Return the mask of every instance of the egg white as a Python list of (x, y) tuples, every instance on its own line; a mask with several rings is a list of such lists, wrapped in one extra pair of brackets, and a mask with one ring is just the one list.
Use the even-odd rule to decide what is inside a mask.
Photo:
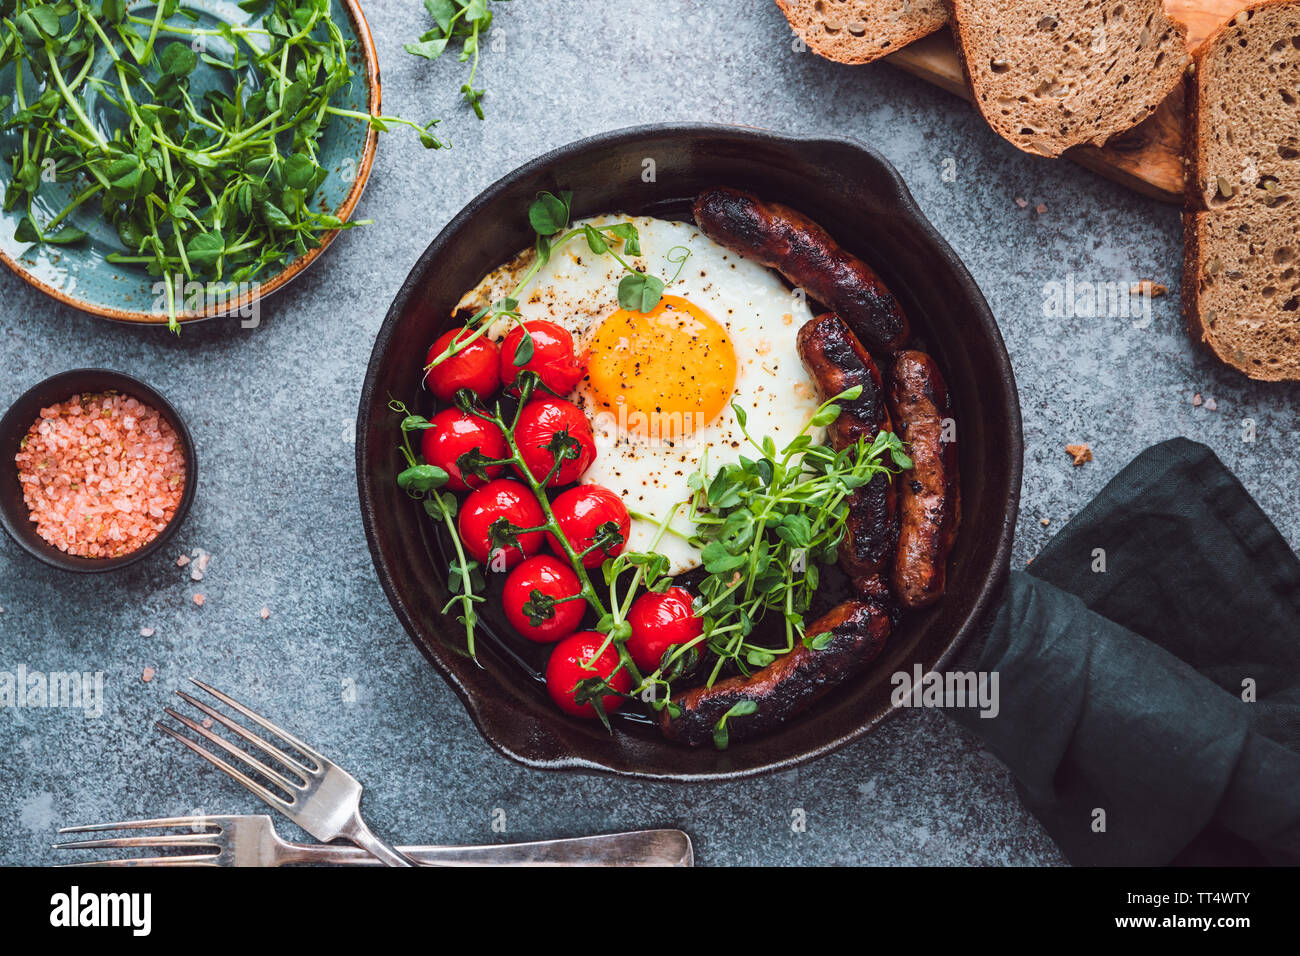
[[(686, 298), (726, 328), (736, 354), (737, 378), (731, 401), (746, 411), (748, 433), (757, 441), (769, 435), (779, 450), (795, 438), (819, 405), (818, 393), (796, 350), (796, 332), (812, 315), (802, 296), (794, 294), (775, 273), (724, 248), (689, 224), (638, 216), (630, 220), (638, 229), (642, 256), (629, 262), (666, 281), (665, 293)], [(621, 496), (634, 516), (627, 549), (659, 552), (669, 559), (670, 573), (678, 574), (700, 565), (699, 551), (687, 541), (694, 529), (684, 503), (656, 545), (657, 521), (691, 497), (687, 478), (707, 460), (707, 473), (713, 476), (721, 465), (758, 454), (745, 438), (730, 404), (712, 421), (676, 442), (625, 432), (613, 415), (602, 411), (585, 377), (571, 399), (586, 410), (594, 425), (597, 459), (580, 481), (603, 485)], [(555, 251), (521, 295), (519, 311), (524, 321), (546, 319), (569, 330), (579, 351), (586, 349), (602, 321), (618, 310), (617, 287), (625, 272), (611, 255), (594, 255), (580, 236)], [(535, 258), (529, 249), (485, 277), (458, 306), (474, 311), (510, 295)], [(502, 318), (489, 331), (490, 338), (501, 339), (514, 324)], [(598, 227), (629, 219), (602, 215), (582, 221)], [(813, 441), (823, 441), (825, 429), (813, 429)], [(691, 254), (679, 262), (684, 249)]]

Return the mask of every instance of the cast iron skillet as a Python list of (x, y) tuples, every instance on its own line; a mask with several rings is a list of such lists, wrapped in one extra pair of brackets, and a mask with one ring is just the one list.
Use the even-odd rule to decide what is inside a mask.
[[(873, 150), (849, 140), (791, 137), (756, 129), (709, 125), (657, 125), (613, 131), (562, 147), (512, 172), (473, 200), (426, 249), (394, 301), (377, 337), (362, 391), (357, 427), (357, 469), (363, 522), (380, 582), (411, 638), (458, 694), (483, 735), (503, 754), (535, 768), (604, 771), (627, 776), (684, 780), (739, 778), (787, 767), (821, 756), (861, 736), (892, 711), (890, 674), (921, 664), (926, 671), (942, 666), (990, 608), (1006, 569), (1019, 498), (1023, 446), (1017, 391), (1001, 335), (983, 296), (956, 255), (923, 217), (897, 172)], [(555, 709), (537, 675), (538, 661), (487, 604), (477, 664), (463, 654), (463, 626), (438, 612), (447, 600), (445, 555), (432, 523), (394, 482), (400, 468), (398, 416), (387, 408), (392, 396), (425, 413), (432, 405), (421, 385), (422, 361), (432, 341), (447, 328), (457, 299), (487, 273), (532, 242), (526, 209), (539, 190), (573, 189), (573, 218), (611, 212), (689, 219), (689, 199), (715, 183), (743, 188), (806, 212), (875, 268), (896, 293), (912, 321), (915, 344), (933, 353), (947, 379), (958, 419), (964, 519), (950, 567), (947, 595), (937, 606), (906, 617), (868, 673), (844, 684), (778, 732), (719, 752), (670, 744), (647, 721), (622, 720), (612, 736), (599, 723), (570, 718)]]

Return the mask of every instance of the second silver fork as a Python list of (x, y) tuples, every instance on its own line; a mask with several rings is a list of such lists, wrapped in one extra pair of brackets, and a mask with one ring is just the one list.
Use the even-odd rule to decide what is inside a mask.
[[(61, 850), (120, 849), (157, 850), (160, 854), (126, 859), (103, 859), (67, 864), (73, 866), (106, 867), (165, 866), (271, 867), (298, 864), (378, 865), (378, 861), (360, 848), (338, 845), (309, 845), (288, 841), (278, 836), (269, 815), (180, 817), (69, 827), (58, 832), (92, 837), (54, 845)], [(679, 830), (649, 830), (521, 843), (472, 846), (402, 846), (399, 851), (422, 865), (466, 866), (693, 866), (693, 847), (687, 834)], [(103, 836), (114, 831), (132, 835)]]
[(281, 739), (302, 757), (314, 765), (310, 767), (216, 709), (179, 689), (177, 696), (249, 744), (261, 750), (297, 779), (291, 778), (194, 720), (168, 707), (164, 711), (195, 734), (266, 779), (287, 796), (277, 793), (222, 756), (160, 721), (155, 726), (240, 783), (322, 843), (342, 838), (362, 848), (387, 865), (409, 867), (417, 865), (371, 831), (360, 815), (361, 784), (347, 772), (291, 734), (221, 692), (192, 677), (192, 683), (263, 730)]

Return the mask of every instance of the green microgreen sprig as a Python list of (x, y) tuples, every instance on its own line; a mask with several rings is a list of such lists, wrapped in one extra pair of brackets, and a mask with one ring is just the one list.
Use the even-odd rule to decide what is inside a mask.
[[(576, 238), (583, 238), (594, 255), (610, 255), (624, 268), (625, 274), (617, 288), (620, 308), (647, 312), (657, 306), (666, 285), (661, 278), (635, 269), (626, 257), (636, 258), (642, 255), (637, 227), (631, 222), (624, 221), (596, 227), (588, 223), (570, 228), (572, 191), (561, 191), (558, 195), (543, 190), (528, 207), (528, 218), (535, 235), (533, 260), (509, 295), (479, 310), (464, 323), (465, 333), (457, 335), (449, 345), (425, 366), (426, 374), (450, 359), (485, 334), (498, 319), (506, 318), (525, 331), (513, 360), (516, 367), (523, 367), (534, 355), (534, 344), (519, 311), (519, 303), (524, 291), (557, 250)], [(669, 258), (674, 262), (685, 262), (684, 258)]]
[(404, 44), (406, 52), (431, 60), (439, 59), (453, 40), (459, 39), (461, 43), (458, 59), (462, 63), (472, 60), (469, 77), (460, 89), (461, 97), (481, 121), (484, 117), (482, 102), (485, 90), (474, 88), (483, 38), (492, 24), (493, 16), (487, 0), (424, 0), (424, 6), (435, 22), (435, 26), (420, 36), (418, 42)]

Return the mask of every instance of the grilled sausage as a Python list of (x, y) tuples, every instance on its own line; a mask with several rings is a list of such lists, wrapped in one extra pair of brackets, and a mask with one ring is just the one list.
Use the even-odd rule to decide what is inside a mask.
[(712, 741), (717, 722), (738, 702), (749, 700), (758, 704), (756, 713), (727, 719), (728, 736), (732, 742), (764, 734), (803, 710), (843, 680), (862, 668), (879, 654), (892, 628), (890, 615), (882, 606), (873, 602), (846, 601), (806, 627), (809, 635), (831, 632), (830, 643), (820, 650), (812, 650), (801, 644), (771, 664), (747, 677), (734, 677), (719, 682), (711, 688), (697, 687), (671, 698), (682, 709), (678, 717), (672, 718), (667, 707), (660, 714), (661, 731), (670, 739), (695, 747)]
[(908, 322), (896, 298), (867, 264), (842, 248), (823, 228), (797, 211), (783, 205), (766, 202), (751, 194), (725, 186), (706, 190), (697, 197), (693, 211), (696, 224), (708, 236), (723, 245), (780, 272), (791, 283), (838, 314), (869, 349), (890, 353), (902, 346), (909, 336)]
[(901, 438), (908, 443), (915, 469), (902, 475), (899, 506), (901, 528), (893, 574), (893, 589), (902, 606), (915, 609), (932, 604), (944, 593), (947, 560), (960, 520), (960, 496), (956, 434), (944, 435), (944, 420), (951, 421), (951, 410), (946, 386), (932, 358), (921, 351), (901, 351), (893, 363), (889, 397), (891, 412)]
[[(806, 369), (817, 383), (823, 402), (854, 386), (863, 387), (859, 399), (842, 402), (840, 415), (828, 430), (832, 445), (837, 451), (854, 444), (861, 438), (871, 441), (879, 432), (892, 430), (881, 373), (856, 336), (836, 315), (826, 313), (806, 323), (797, 334), (797, 346)], [(840, 546), (839, 563), (864, 596), (883, 596), (883, 582), (871, 580), (885, 569), (894, 554), (898, 538), (896, 491), (889, 475), (879, 474), (867, 484), (853, 491), (849, 497), (846, 535)]]

